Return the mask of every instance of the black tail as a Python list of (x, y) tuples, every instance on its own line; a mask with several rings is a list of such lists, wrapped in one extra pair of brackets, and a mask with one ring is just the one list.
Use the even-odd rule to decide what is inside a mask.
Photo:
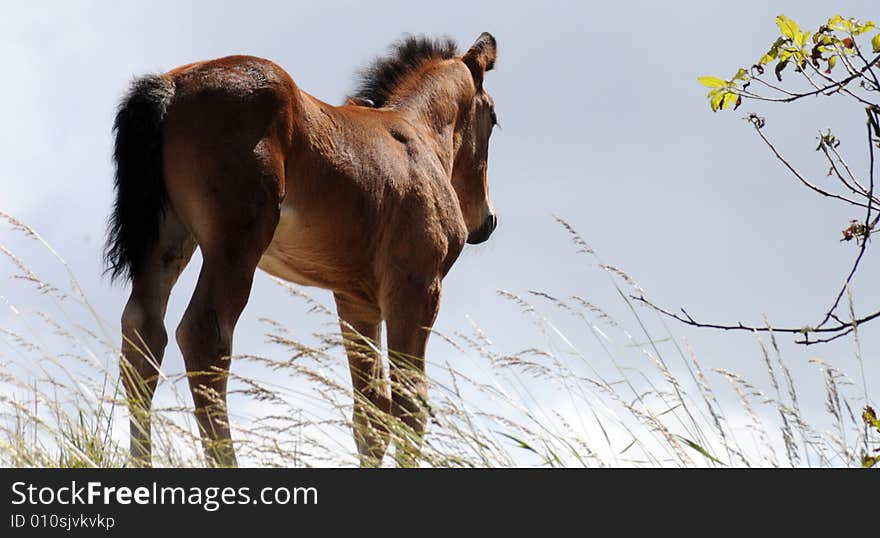
[(134, 80), (128, 92), (119, 105), (113, 128), (116, 134), (114, 157), (116, 168), (115, 181), (116, 199), (112, 215), (109, 220), (107, 241), (105, 249), (105, 262), (112, 279), (122, 276), (129, 279), (140, 270), (148, 248), (157, 240), (160, 219), (167, 202), (167, 195), (163, 177), (162, 146), (162, 126), (166, 111), (174, 93), (174, 82), (158, 75), (150, 75)]

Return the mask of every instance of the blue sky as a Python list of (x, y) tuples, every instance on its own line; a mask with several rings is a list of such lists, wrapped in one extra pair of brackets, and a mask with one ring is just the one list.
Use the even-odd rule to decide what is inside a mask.
[[(466, 331), (472, 319), (503, 349), (516, 350), (532, 346), (535, 335), (518, 309), (495, 293), (499, 288), (520, 294), (537, 289), (562, 298), (579, 294), (621, 316), (627, 313), (600, 270), (577, 250), (552, 215), (564, 218), (588, 240), (606, 262), (625, 269), (660, 305), (684, 306), (698, 318), (759, 323), (764, 315), (777, 324), (794, 325), (815, 321), (833, 298), (851, 262), (855, 245), (839, 242), (840, 231), (855, 214), (808, 192), (783, 170), (741, 117), (752, 109), (767, 117), (766, 133), (805, 172), (821, 180), (825, 170), (815, 147), (816, 129), (833, 127), (856, 168), (864, 170), (862, 111), (838, 99), (811, 99), (787, 107), (746, 104), (738, 112), (712, 114), (696, 78), (704, 74), (727, 76), (758, 58), (777, 34), (773, 18), (782, 12), (813, 29), (834, 13), (871, 19), (880, 16), (873, 2), (783, 2), (725, 5), (702, 2), (525, 3), (492, 2), (224, 2), (81, 3), (51, 4), (11, 2), (0, 24), (0, 82), (4, 89), (0, 151), (0, 208), (31, 224), (68, 261), (100, 315), (115, 327), (128, 291), (102, 277), (101, 252), (105, 222), (112, 201), (111, 128), (114, 107), (132, 77), (202, 59), (242, 53), (268, 57), (286, 68), (302, 89), (336, 104), (351, 90), (354, 72), (403, 33), (450, 34), (464, 49), (483, 31), (491, 31), (499, 42), (499, 62), (485, 83), (495, 100), (502, 129), (493, 136), (490, 154), (490, 187), (500, 226), (488, 244), (468, 248), (446, 280), (438, 331)], [(274, 318), (304, 338), (328, 327), (260, 274), (236, 334), (235, 353), (270, 353), (259, 317)], [(672, 325), (675, 334), (690, 342), (705, 364), (737, 370), (749, 379), (765, 376), (755, 339), (749, 334), (718, 334)], [(856, 377), (858, 365), (851, 340), (814, 348), (796, 347), (782, 336), (783, 352), (795, 372), (817, 391), (809, 404), (822, 411), (821, 377), (808, 360), (819, 356)], [(857, 312), (866, 313), (879, 305), (878, 258), (871, 251), (853, 288)], [(51, 278), (63, 275), (38, 247), (3, 226), (0, 242)], [(198, 263), (191, 263), (173, 294), (166, 324), (172, 334), (193, 289)], [(877, 388), (879, 330), (866, 325), (861, 341), (869, 387)], [(12, 268), (0, 268), (0, 293), (20, 309), (37, 309), (21, 282), (6, 279)], [(164, 362), (172, 370), (182, 369), (180, 354), (172, 344)], [(16, 326), (17, 314), (0, 309), (0, 326)], [(331, 306), (330, 292), (314, 290), (309, 292)], [(435, 339), (428, 353), (450, 353)]]

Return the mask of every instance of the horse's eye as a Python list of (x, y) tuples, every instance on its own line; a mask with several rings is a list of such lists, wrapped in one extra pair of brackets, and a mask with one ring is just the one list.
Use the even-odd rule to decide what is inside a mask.
[(490, 111), (490, 119), (493, 127), (499, 125), (496, 113), (494, 109)]

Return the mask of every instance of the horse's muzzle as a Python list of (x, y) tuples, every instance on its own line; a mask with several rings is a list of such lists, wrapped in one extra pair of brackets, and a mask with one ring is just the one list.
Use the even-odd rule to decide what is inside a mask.
[(490, 213), (479, 228), (468, 235), (467, 242), (469, 244), (477, 244), (482, 243), (489, 239), (489, 238), (497, 226), (497, 217), (494, 213)]

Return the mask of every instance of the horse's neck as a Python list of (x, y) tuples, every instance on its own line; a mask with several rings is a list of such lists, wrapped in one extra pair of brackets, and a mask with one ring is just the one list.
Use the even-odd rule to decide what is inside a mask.
[[(340, 108), (322, 101), (302, 91), (302, 121), (300, 126), (305, 131), (294, 135), (304, 136), (304, 142), (314, 151), (332, 161), (339, 157), (336, 150), (340, 146), (358, 146), (357, 141), (347, 139), (362, 136), (358, 129), (340, 128), (344, 122), (358, 121), (347, 116)], [(431, 104), (427, 102), (422, 106), (413, 106), (421, 103), (412, 102), (400, 104), (389, 112), (375, 112), (379, 114), (391, 113), (400, 121), (404, 121), (412, 125), (431, 147), (447, 175), (452, 174), (454, 120), (443, 120), (441, 115), (430, 108)], [(391, 128), (394, 121), (390, 118), (384, 119), (378, 118), (364, 125), (364, 129)]]
[(436, 154), (448, 176), (451, 177), (455, 148), (455, 130), (460, 111), (457, 93), (462, 91), (460, 87), (447, 79), (429, 80), (409, 89), (407, 93), (392, 99), (393, 107), (415, 124), (430, 138)]

